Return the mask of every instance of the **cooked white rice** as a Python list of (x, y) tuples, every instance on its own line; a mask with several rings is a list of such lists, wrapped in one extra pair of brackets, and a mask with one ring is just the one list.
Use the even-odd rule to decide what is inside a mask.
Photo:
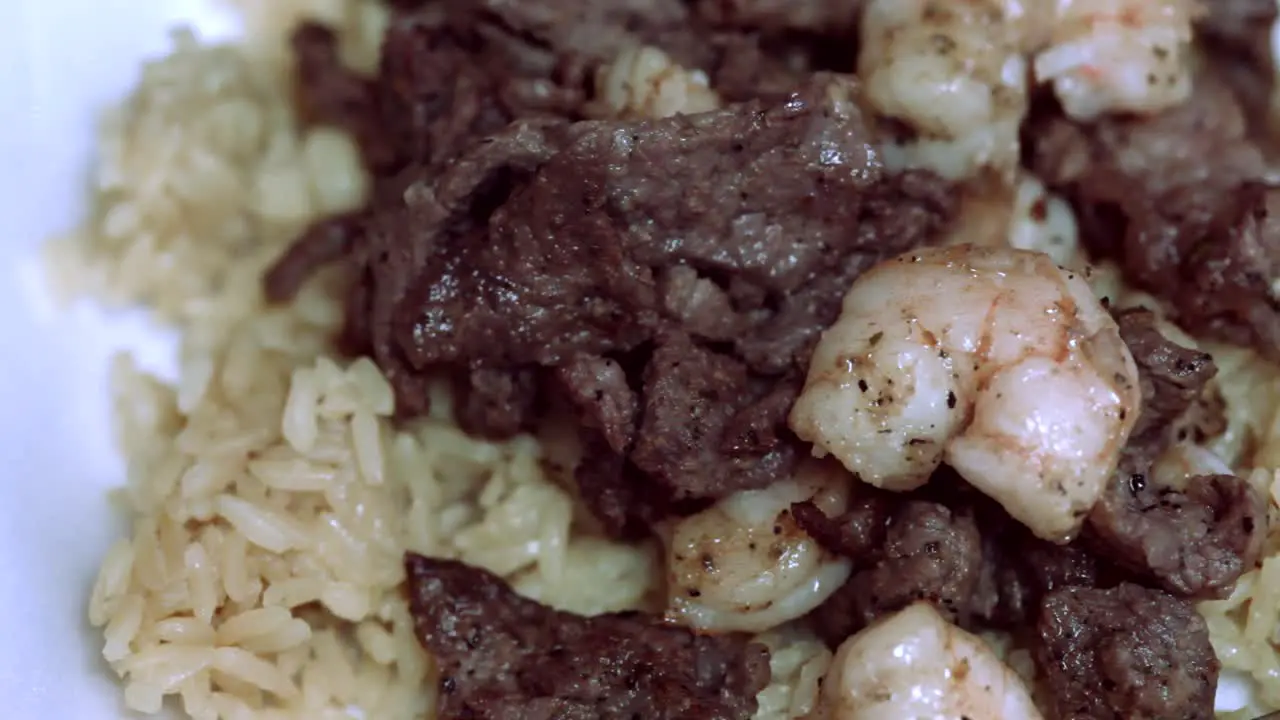
[[(405, 549), (463, 560), (507, 576), (519, 592), (565, 610), (587, 613), (651, 606), (662, 574), (654, 547), (619, 545), (596, 535), (562, 482), (575, 450), (553, 426), (542, 436), (492, 444), (465, 436), (451, 421), (447, 394), (440, 390), (433, 415), (410, 428), (391, 427), (392, 391), (372, 361), (334, 361), (326, 341), (341, 319), (342, 276), (316, 278), (288, 308), (265, 308), (258, 289), (261, 271), (308, 222), (359, 204), (368, 187), (351, 140), (328, 129), (297, 135), (289, 105), (286, 32), (301, 17), (315, 17), (342, 27), (343, 56), (355, 67), (373, 69), (386, 13), (378, 4), (343, 0), (243, 0), (249, 37), (243, 46), (205, 46), (186, 30), (175, 33), (173, 53), (145, 67), (135, 92), (103, 120), (90, 217), (75, 232), (49, 245), (56, 286), (65, 294), (89, 294), (105, 302), (144, 305), (183, 333), (179, 378), (171, 384), (140, 372), (127, 354), (116, 359), (112, 374), (118, 444), (128, 463), (127, 485), (119, 492), (133, 530), (106, 552), (89, 603), (89, 619), (103, 631), (103, 656), (122, 680), (127, 707), (150, 714), (172, 696), (192, 718), (431, 718), (434, 665), (413, 638), (407, 608), (398, 592)], [(1201, 605), (1224, 665), (1253, 674), (1266, 707), (1280, 707), (1280, 554), (1274, 554), (1225, 601)], [(1253, 476), (1275, 501), (1280, 496), (1273, 468), (1280, 467), (1280, 385), (1275, 370), (1241, 349), (1213, 348), (1223, 369), (1221, 391), (1230, 404), (1233, 426), (1218, 448)], [(784, 627), (761, 637), (773, 650), (774, 682), (760, 694), (760, 719), (787, 720), (808, 714), (832, 654), (813, 638)], [(1115, 283), (1112, 297), (1136, 300)]]

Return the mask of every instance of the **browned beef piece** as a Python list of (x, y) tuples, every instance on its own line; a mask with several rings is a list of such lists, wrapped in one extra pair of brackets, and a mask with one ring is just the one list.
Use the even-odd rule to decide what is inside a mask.
[(474, 718), (478, 720), (551, 720), (555, 719), (630, 720), (641, 718), (657, 720), (749, 720), (757, 708), (755, 696), (770, 679), (767, 649), (738, 634), (702, 635), (633, 612), (584, 617), (557, 611), (517, 595), (504, 581), (489, 572), (448, 560), (429, 559), (409, 552), (405, 559), (409, 600), (418, 639), (435, 658), (440, 669), (438, 713), (441, 718)]
[(499, 371), (483, 368), (475, 368), (468, 370), (459, 370), (454, 373), (455, 411), (460, 428), (471, 433), (488, 433), (506, 436), (511, 436), (529, 428), (539, 409), (539, 378), (537, 369), (519, 369), (512, 371)]
[(1154, 313), (1144, 308), (1133, 308), (1114, 313), (1123, 340), (1134, 358), (1138, 368), (1143, 401), (1140, 415), (1131, 435), (1130, 452), (1135, 450), (1134, 445), (1163, 447), (1170, 439), (1167, 432), (1200, 398), (1208, 384), (1217, 375), (1217, 368), (1210, 354), (1181, 346), (1166, 339), (1158, 330)]
[(1256, 346), (1272, 357), (1280, 356), (1280, 306), (1272, 294), (1269, 280), (1280, 271), (1280, 227), (1271, 216), (1280, 206), (1280, 192), (1257, 182), (1265, 170), (1261, 151), (1249, 135), (1238, 98), (1221, 79), (1207, 73), (1197, 77), (1191, 101), (1151, 118), (1113, 117), (1088, 125), (1071, 122), (1055, 112), (1037, 112), (1027, 125), (1026, 137), (1031, 167), (1052, 188), (1066, 193), (1077, 209), (1082, 237), (1092, 252), (1119, 260), (1129, 280), (1169, 301), (1178, 321), (1191, 332)]
[(678, 503), (673, 500), (671, 491), (653, 482), (624, 455), (619, 455), (596, 433), (588, 430), (582, 434), (583, 455), (574, 477), (582, 502), (600, 522), (604, 531), (619, 539), (636, 540), (651, 537), (653, 523), (674, 514), (690, 514), (702, 508), (706, 503)]
[(366, 218), (364, 212), (357, 212), (314, 225), (295, 241), (286, 252), (268, 271), (263, 280), (264, 293), (269, 301), (275, 302), (286, 301), (294, 296), (317, 268), (343, 259), (350, 255), (363, 235)]
[[(763, 487), (787, 473), (797, 460), (798, 443), (784, 441), (787, 414), (799, 388), (795, 380), (785, 384), (783, 395), (773, 395), (773, 382), (752, 378), (746, 365), (733, 357), (698, 346), (687, 335), (673, 333), (659, 340), (643, 375), (643, 409), (630, 458), (637, 468), (673, 492), (676, 500), (723, 496), (740, 489)], [(780, 396), (784, 402), (769, 402)]]
[(983, 575), (969, 605), (969, 614), (978, 626), (1018, 630), (1033, 620), (1042, 599), (1053, 590), (1066, 587), (1096, 587), (1114, 582), (1113, 573), (1081, 543), (1058, 545), (1037, 538), (1024, 527), (1002, 513), (997, 517), (983, 517), (979, 522), (983, 535)]
[(1266, 532), (1266, 504), (1258, 492), (1243, 479), (1230, 476), (1207, 476), (1192, 478), (1185, 489), (1158, 486), (1146, 476), (1153, 462), (1175, 438), (1168, 431), (1195, 402), (1217, 371), (1210, 357), (1168, 341), (1155, 328), (1153, 315), (1144, 309), (1116, 313), (1122, 336), (1136, 360), (1143, 394), (1142, 413), (1116, 473), (1088, 517), (1085, 539), (1096, 550), (1138, 577), (1182, 597), (1217, 597), (1229, 592), (1240, 575), (1254, 567)]
[[(1080, 544), (1061, 546), (1038, 539), (996, 504), (972, 491), (947, 468), (938, 471), (943, 482), (903, 495), (861, 486), (850, 510), (831, 519), (810, 503), (799, 503), (791, 509), (799, 527), (828, 549), (853, 559), (855, 569), (850, 581), (808, 618), (819, 635), (834, 646), (870, 622), (921, 598), (932, 601), (945, 616), (967, 628), (1021, 628), (1034, 618), (1041, 599), (1052, 589), (1074, 586), (1089, 587), (1114, 582), (1113, 574)], [(941, 490), (943, 483), (955, 486)]]
[(718, 39), (719, 51), (715, 62), (707, 69), (714, 89), (726, 102), (743, 102), (755, 99), (771, 100), (785, 97), (802, 85), (808, 69), (808, 60), (803, 53), (776, 52), (766, 46), (766, 40), (756, 35), (728, 33)]
[[(630, 350), (649, 338), (665, 318), (657, 296), (657, 275), (675, 264), (686, 265), (733, 293), (728, 278), (752, 292), (735, 300), (755, 327), (769, 325), (768, 304), (849, 263), (864, 268), (879, 258), (921, 242), (942, 219), (939, 207), (897, 237), (882, 237), (865, 211), (877, 195), (903, 197), (902, 181), (884, 176), (869, 144), (872, 138), (854, 107), (831, 101), (828, 91), (842, 89), (842, 83), (819, 78), (794, 101), (770, 107), (749, 103), (706, 114), (635, 123), (585, 122), (571, 126), (566, 144), (508, 197), (489, 219), (487, 242), (446, 245), (415, 282), (423, 298), (405, 308), (399, 339), (407, 355), (420, 366), (482, 355), (491, 363), (559, 364), (573, 352), (601, 353)], [(946, 202), (946, 197), (927, 196), (925, 202)], [(838, 310), (838, 297), (824, 311)]]
[[(320, 24), (304, 23), (295, 33), (293, 42), (298, 68), (295, 94), (303, 123), (336, 125), (352, 133), (361, 147), (363, 158), (374, 177), (374, 195), (368, 212), (322, 222), (301, 236), (263, 280), (267, 297), (276, 301), (289, 299), (316, 269), (363, 245), (374, 230), (365, 227), (379, 206), (401, 207), (403, 193), (420, 177), (432, 177), (479, 139), (499, 133), (518, 118), (576, 117), (587, 100), (585, 88), (557, 74), (562, 68), (516, 49), (522, 41), (487, 29), (475, 10), (429, 3), (424, 7), (396, 11), (384, 36), (378, 78), (361, 78), (340, 63), (335, 33)], [(363, 350), (358, 334), (347, 333), (355, 346)], [(372, 301), (365, 289), (362, 303), (354, 303), (366, 308)]]
[(791, 512), (799, 528), (831, 552), (846, 556), (860, 563), (870, 562), (884, 544), (886, 531), (896, 499), (888, 493), (868, 487), (859, 486), (857, 495), (852, 501), (848, 510), (837, 517), (828, 517), (812, 502), (795, 503), (792, 507)]
[[(359, 278), (349, 302), (344, 345), (373, 356), (396, 389), (398, 412), (411, 416), (427, 410), (427, 379), (447, 372), (456, 382), (460, 420), (468, 431), (502, 438), (531, 426), (549, 384), (579, 412), (588, 453), (577, 474), (582, 496), (613, 531), (633, 529), (671, 505), (713, 499), (788, 474), (799, 452), (785, 421), (818, 334), (837, 317), (841, 297), (856, 276), (877, 261), (933, 239), (955, 210), (949, 183), (924, 172), (889, 174), (878, 160), (876, 136), (860, 114), (856, 81), (822, 73), (809, 75), (790, 92), (704, 114), (641, 122), (573, 121), (576, 85), (565, 82), (564, 47), (590, 26), (605, 23), (637, 36), (686, 20), (681, 2), (622, 0), (574, 5), (490, 1), (435, 4), (396, 15), (386, 37), (381, 74), (369, 92), (396, 156), (379, 169), (374, 201), (365, 212), (312, 230), (267, 276), (269, 297), (283, 299), (317, 263), (350, 252)], [(327, 115), (342, 123), (351, 104), (345, 100)], [(326, 53), (310, 47), (317, 59), (333, 61), (332, 37)], [(726, 45), (708, 42), (713, 60)]]
[(1266, 528), (1266, 505), (1259, 493), (1243, 479), (1228, 475), (1199, 476), (1191, 479), (1184, 490), (1156, 486), (1143, 474), (1120, 471), (1110, 483), (1088, 517), (1089, 541), (1099, 552), (1144, 580), (1179, 596), (1199, 598), (1223, 597), (1231, 591), (1238, 577), (1256, 566)]
[(776, 31), (800, 31), (833, 35), (851, 33), (860, 19), (864, 0), (698, 0), (696, 6), (698, 14), (713, 25), (756, 30)]
[[(926, 500), (887, 498), (885, 502), (890, 508), (856, 507), (853, 515), (842, 518), (843, 538), (850, 538), (849, 528), (862, 525), (852, 535), (858, 545), (882, 531), (883, 541), (869, 552), (850, 555), (856, 565), (854, 573), (844, 586), (808, 616), (815, 631), (833, 647), (880, 617), (892, 613), (920, 600), (928, 600), (948, 619), (968, 624), (973, 596), (979, 585), (983, 562), (982, 540), (975, 519), (968, 509), (954, 510), (944, 505)], [(806, 530), (825, 523), (812, 516), (803, 506), (797, 506), (797, 522)], [(886, 511), (888, 516), (881, 531), (868, 526), (866, 519)]]
[(584, 429), (598, 432), (614, 455), (624, 455), (632, 445), (639, 410), (637, 394), (629, 387), (624, 367), (614, 360), (597, 356), (577, 355), (557, 369), (557, 390), (567, 397)]
[[(597, 498), (596, 512), (616, 523), (628, 491), (606, 487), (625, 476), (649, 478), (670, 501), (717, 497), (738, 489), (762, 486), (789, 471), (798, 452), (784, 422), (817, 335), (837, 316), (841, 297), (854, 277), (879, 259), (930, 240), (953, 210), (946, 183), (922, 173), (887, 176), (873, 158), (870, 132), (837, 92), (857, 92), (847, 81), (820, 76), (792, 100), (772, 106), (757, 101), (698, 116), (643, 122), (517, 123), (469, 151), (430, 180), (410, 184), (402, 208), (381, 212), (367, 242), (370, 345), (411, 413), (422, 407), (421, 378), (443, 366), (485, 371), (486, 383), (503, 388), (525, 387), (519, 382), (500, 383), (491, 372), (523, 372), (534, 366), (555, 369), (559, 390), (577, 406), (585, 425), (605, 438), (591, 447), (624, 455), (626, 464), (592, 457), (579, 472), (584, 498)], [(601, 378), (580, 368), (612, 364), (605, 407), (592, 400)], [(499, 436), (520, 425), (504, 420), (475, 430)], [(500, 407), (529, 408), (535, 404), (503, 398)]]
[(1213, 710), (1220, 665), (1209, 642), (1207, 625), (1189, 602), (1129, 583), (1110, 589), (1066, 588), (1051, 592), (1042, 603), (1032, 639), (1034, 657), (1051, 692), (1054, 720), (1209, 720), (1214, 717)]

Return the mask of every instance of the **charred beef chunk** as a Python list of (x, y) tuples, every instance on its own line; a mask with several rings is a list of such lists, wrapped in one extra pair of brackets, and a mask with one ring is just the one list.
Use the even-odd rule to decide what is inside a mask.
[(1127, 473), (1122, 470), (1110, 483), (1088, 517), (1088, 540), (1098, 551), (1144, 580), (1179, 596), (1198, 598), (1222, 597), (1229, 593), (1239, 576), (1255, 567), (1266, 529), (1266, 506), (1260, 494), (1246, 481), (1231, 475), (1198, 476), (1190, 479), (1185, 489), (1155, 487), (1142, 473)]
[(496, 575), (454, 561), (430, 559), (410, 553), (405, 558), (410, 606), (418, 639), (436, 660), (440, 669), (438, 712), (441, 718), (471, 718), (491, 720), (546, 720), (573, 718), (598, 720), (667, 719), (750, 720), (756, 709), (756, 694), (768, 684), (770, 676), (768, 650), (740, 635), (702, 635), (634, 613), (582, 617), (554, 610), (519, 596)]
[(1033, 620), (1042, 599), (1052, 590), (1069, 587), (1095, 588), (1110, 579), (1101, 563), (1079, 543), (1059, 545), (1039, 539), (1010, 518), (994, 521), (1000, 529), (993, 528), (986, 517), (979, 522), (983, 532), (983, 575), (970, 603), (970, 614), (983, 626), (1017, 630)]
[(953, 205), (946, 183), (926, 173), (887, 175), (877, 160), (848, 81), (819, 75), (802, 92), (775, 106), (756, 101), (701, 115), (650, 121), (519, 122), (481, 142), (435, 174), (409, 184), (400, 207), (379, 208), (363, 242), (367, 344), (397, 390), (400, 407), (413, 414), (425, 408), (424, 379), (445, 367), (483, 390), (467, 429), (500, 437), (526, 425), (536, 389), (525, 379), (536, 375), (576, 406), (587, 432), (604, 434), (593, 452), (611, 451), (626, 462), (594, 457), (578, 471), (584, 498), (597, 498), (595, 510), (617, 530), (620, 491), (605, 486), (640, 477), (661, 490), (642, 494), (675, 502), (719, 497), (736, 490), (762, 486), (790, 472), (799, 451), (785, 420), (817, 336), (839, 313), (840, 300), (853, 278), (880, 259), (929, 241), (950, 217)]
[(1042, 603), (1032, 640), (1034, 657), (1052, 693), (1053, 717), (1059, 720), (1207, 720), (1214, 718), (1213, 707), (1220, 666), (1209, 640), (1206, 623), (1190, 603), (1160, 591), (1127, 584), (1110, 589), (1065, 588), (1051, 592)]
[[(287, 299), (316, 266), (347, 254), (359, 278), (349, 300), (343, 346), (373, 356), (396, 389), (398, 412), (412, 416), (426, 411), (428, 379), (444, 374), (454, 379), (461, 425), (471, 432), (502, 438), (529, 427), (550, 387), (570, 402), (581, 417), (588, 454), (577, 474), (582, 496), (620, 534), (673, 504), (710, 500), (787, 475), (799, 453), (785, 420), (818, 333), (834, 320), (849, 282), (873, 263), (933, 239), (955, 210), (950, 184), (926, 172), (886, 173), (859, 108), (856, 82), (811, 71), (815, 61), (780, 41), (699, 26), (682, 0), (605, 0), (574, 5), (543, 0), (430, 3), (396, 12), (386, 35), (379, 78), (366, 81), (340, 69), (333, 34), (309, 25), (296, 36), (303, 106), (310, 121), (336, 123), (357, 133), (376, 178), (374, 199), (367, 211), (318, 226), (304, 236), (265, 277), (269, 298)], [(631, 41), (655, 43), (691, 67), (730, 68), (751, 47), (763, 73), (780, 77), (774, 90), (716, 112), (643, 122), (579, 121), (589, 96), (588, 71)], [(741, 4), (737, 11), (761, 19), (773, 11)], [(607, 380), (585, 369), (612, 367)]]
[(1141, 412), (1130, 437), (1130, 453), (1134, 445), (1162, 447), (1171, 439), (1167, 433), (1197, 401), (1204, 394), (1206, 386), (1217, 375), (1217, 368), (1209, 354), (1181, 346), (1166, 339), (1157, 328), (1155, 313), (1144, 308), (1132, 308), (1114, 313), (1122, 339), (1130, 351), (1138, 367), (1142, 399)]
[(746, 365), (735, 358), (700, 347), (684, 334), (673, 334), (659, 340), (643, 375), (643, 409), (630, 459), (642, 472), (673, 491), (675, 500), (723, 496), (740, 489), (764, 487), (788, 472), (798, 458), (798, 444), (783, 441), (790, 404), (800, 389), (790, 382), (783, 402), (767, 402), (774, 389), (767, 380), (752, 378)]
[[(1038, 539), (995, 503), (976, 494), (945, 467), (938, 472), (944, 481), (904, 495), (861, 486), (850, 509), (838, 517), (828, 517), (811, 503), (798, 503), (791, 509), (797, 525), (827, 549), (852, 559), (855, 571), (848, 582), (808, 618), (818, 634), (833, 646), (878, 618), (919, 599), (931, 601), (944, 616), (966, 628), (1019, 628), (1033, 619), (1041, 598), (1052, 589), (1071, 586), (1094, 587), (1104, 579), (1098, 561), (1079, 544), (1061, 546)], [(937, 486), (952, 483), (957, 487), (940, 492)]]
[(530, 428), (538, 412), (538, 372), (532, 369), (517, 369), (510, 372), (477, 368), (455, 372), (454, 378), (455, 412), (459, 426), (466, 432), (475, 433), (487, 432), (509, 436)]
[[(833, 647), (880, 617), (902, 609), (919, 600), (928, 600), (949, 620), (968, 624), (971, 603), (981, 576), (983, 560), (982, 540), (974, 517), (965, 510), (956, 511), (938, 503), (922, 500), (888, 501), (894, 505), (883, 528), (883, 542), (869, 553), (850, 555), (856, 565), (852, 578), (809, 616), (813, 629)], [(849, 530), (883, 509), (855, 509), (857, 515), (841, 518), (842, 537), (850, 538)], [(814, 526), (814, 518), (804, 506), (798, 506), (797, 522), (806, 530)], [(855, 530), (853, 534), (865, 533), (867, 537), (878, 531), (869, 528)]]
[(305, 23), (295, 32), (293, 43), (297, 66), (297, 103), (303, 123), (333, 125), (351, 132), (374, 179), (372, 206), (366, 214), (324, 221), (304, 234), (270, 271), (264, 281), (266, 297), (274, 301), (288, 300), (317, 268), (365, 244), (373, 230), (365, 226), (381, 206), (401, 207), (403, 194), (418, 177), (436, 175), (470, 144), (500, 132), (517, 118), (577, 117), (586, 89), (568, 84), (537, 60), (509, 57), (522, 54), (509, 47), (520, 42), (485, 30), (472, 11), (429, 5), (424, 9), (395, 11), (383, 40), (379, 73), (376, 80), (359, 77), (340, 63), (335, 33), (320, 24)]
[(1118, 470), (1089, 516), (1084, 539), (1099, 552), (1144, 580), (1182, 597), (1219, 597), (1229, 592), (1240, 575), (1254, 567), (1266, 532), (1266, 505), (1260, 494), (1243, 479), (1225, 475), (1191, 477), (1185, 488), (1161, 487), (1147, 474), (1156, 458), (1174, 439), (1166, 429), (1195, 402), (1217, 371), (1210, 357), (1166, 340), (1155, 327), (1153, 314), (1142, 309), (1117, 313), (1122, 336), (1136, 360), (1143, 394), (1142, 412), (1133, 436), (1123, 455)]
[(811, 501), (792, 505), (791, 512), (799, 528), (828, 550), (863, 563), (884, 545), (886, 528), (890, 520), (893, 507), (896, 503), (890, 494), (867, 487), (858, 486), (858, 496), (854, 498), (848, 510), (835, 518), (829, 517)]
[(1247, 135), (1246, 122), (1237, 98), (1220, 79), (1205, 74), (1197, 77), (1190, 101), (1153, 117), (1112, 117), (1087, 125), (1073, 123), (1054, 111), (1037, 111), (1028, 122), (1026, 136), (1030, 166), (1051, 188), (1065, 193), (1075, 205), (1084, 242), (1093, 253), (1118, 260), (1130, 281), (1168, 301), (1181, 324), (1194, 334), (1254, 345), (1271, 357), (1280, 357), (1280, 304), (1273, 295), (1269, 279), (1280, 273), (1280, 225), (1271, 216), (1280, 206), (1280, 191), (1258, 183), (1265, 169), (1261, 151)]
[[(706, 114), (635, 123), (604, 121), (579, 123), (568, 128), (565, 143), (490, 214), (485, 242), (441, 243), (419, 232), (401, 241), (407, 245), (433, 244), (438, 251), (415, 282), (420, 297), (401, 311), (399, 342), (417, 366), (466, 359), (491, 365), (518, 363), (560, 364), (574, 354), (632, 350), (678, 317), (665, 317), (658, 299), (658, 274), (675, 265), (687, 265), (730, 292), (749, 325), (741, 335), (771, 324), (770, 306), (816, 278), (850, 265), (863, 269), (885, 255), (921, 243), (942, 218), (940, 209), (898, 238), (879, 235), (872, 199), (881, 194), (903, 199), (910, 214), (910, 195), (897, 189), (905, 182), (884, 176), (844, 82), (820, 78), (792, 101), (769, 108), (753, 102)], [(838, 295), (820, 310), (824, 317), (838, 310)], [(407, 212), (415, 213), (417, 203), (410, 197)]]

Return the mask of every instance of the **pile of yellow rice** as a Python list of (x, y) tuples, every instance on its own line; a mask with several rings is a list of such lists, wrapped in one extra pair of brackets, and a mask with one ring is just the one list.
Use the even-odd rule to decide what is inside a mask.
[[(337, 360), (327, 342), (341, 320), (342, 276), (317, 277), (289, 307), (266, 307), (258, 290), (261, 272), (309, 222), (359, 206), (369, 186), (350, 138), (328, 129), (298, 133), (290, 105), (288, 32), (301, 17), (317, 18), (341, 29), (343, 57), (354, 69), (373, 70), (387, 11), (365, 0), (244, 0), (246, 40), (235, 46), (206, 46), (187, 30), (175, 31), (171, 55), (145, 65), (135, 91), (102, 120), (90, 212), (80, 228), (48, 246), (56, 287), (114, 304), (144, 305), (181, 334), (180, 375), (172, 384), (142, 373), (127, 354), (117, 358), (112, 372), (117, 443), (129, 465), (120, 499), (130, 516), (131, 533), (106, 551), (88, 606), (91, 622), (102, 630), (104, 657), (123, 685), (127, 706), (148, 714), (171, 702), (192, 718), (432, 718), (436, 668), (412, 636), (410, 616), (398, 591), (404, 550), (464, 560), (502, 574), (524, 595), (582, 614), (652, 606), (660, 594), (661, 568), (654, 547), (621, 545), (598, 536), (566, 487), (576, 452), (564, 427), (498, 444), (469, 438), (452, 423), (446, 391), (439, 390), (432, 416), (411, 427), (392, 426), (392, 390), (370, 360)], [(1280, 658), (1276, 632), (1280, 609), (1280, 553), (1244, 579), (1231, 599), (1202, 605), (1224, 665), (1253, 674), (1265, 707), (1280, 707)], [(1239, 349), (1211, 348), (1217, 353), (1234, 422), (1218, 448), (1254, 476), (1274, 499), (1279, 491), (1270, 468), (1280, 467), (1280, 383), (1274, 370)], [(760, 695), (760, 720), (799, 718), (809, 713), (830, 653), (812, 638), (786, 628), (763, 637), (773, 650), (773, 683)]]

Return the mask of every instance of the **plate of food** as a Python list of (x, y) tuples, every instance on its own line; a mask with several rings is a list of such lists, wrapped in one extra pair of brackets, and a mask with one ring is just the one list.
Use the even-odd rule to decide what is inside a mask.
[(870, 720), (877, 718), (1250, 720), (1280, 709), (1280, 414), (1280, 243), (1274, 2), (932, 2), (928, 0), (243, 0), (96, 4), (22, 1), (0, 9), (3, 105), (13, 111), (3, 198), (16, 226), (8, 252), (0, 488), (0, 615), (6, 622), (0, 682), (15, 717), (497, 719)]

